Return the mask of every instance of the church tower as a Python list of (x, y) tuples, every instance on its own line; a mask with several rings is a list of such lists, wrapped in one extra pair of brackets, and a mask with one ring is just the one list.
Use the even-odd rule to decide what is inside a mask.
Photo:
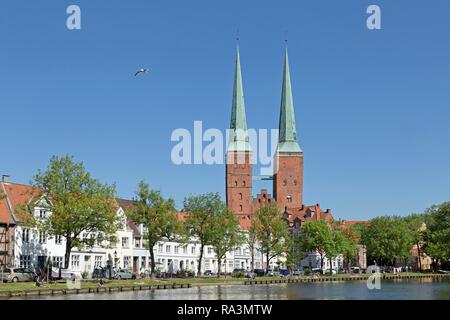
[(239, 47), (237, 47), (237, 51), (235, 67), (235, 74), (233, 95), (229, 141), (227, 148), (226, 163), (226, 201), (227, 207), (241, 219), (252, 214), (252, 151), (249, 143), (244, 100), (240, 61)]
[(290, 74), (288, 58), (288, 52), (286, 47), (285, 53), (281, 103), (279, 125), (279, 138), (274, 161), (273, 191), (278, 207), (282, 210), (302, 207), (303, 177), (303, 153), (297, 141), (297, 136), (293, 100), (291, 86)]

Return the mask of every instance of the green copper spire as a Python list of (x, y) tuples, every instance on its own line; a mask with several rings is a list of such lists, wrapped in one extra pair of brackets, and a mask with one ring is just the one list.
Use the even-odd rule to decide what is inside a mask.
[(239, 47), (237, 47), (237, 52), (235, 68), (235, 74), (233, 95), (232, 106), (232, 110), (230, 128), (231, 130), (230, 135), (230, 139), (228, 147), (228, 151), (250, 151), (249, 139), (248, 137), (246, 117), (243, 90), (241, 71), (240, 60)]
[(297, 140), (295, 117), (292, 93), (288, 57), (287, 47), (285, 53), (282, 93), (280, 112), (279, 127), (279, 139), (277, 149), (278, 152), (302, 152)]

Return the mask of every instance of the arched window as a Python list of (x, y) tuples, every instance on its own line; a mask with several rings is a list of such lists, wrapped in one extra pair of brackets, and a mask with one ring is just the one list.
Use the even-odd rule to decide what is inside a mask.
[(238, 184), (238, 181), (236, 179), (235, 181), (235, 185), (237, 188)]
[(244, 179), (243, 183), (242, 183), (245, 188), (246, 184), (245, 180)]
[(242, 193), (239, 193), (239, 200), (242, 200)]
[(239, 205), (239, 209), (242, 213), (243, 207), (242, 205)]

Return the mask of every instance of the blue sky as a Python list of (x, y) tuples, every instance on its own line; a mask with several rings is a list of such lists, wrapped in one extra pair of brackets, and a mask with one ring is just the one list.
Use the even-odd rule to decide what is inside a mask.
[[(175, 128), (193, 129), (194, 120), (202, 120), (204, 128), (226, 129), (230, 120), (236, 30), (239, 29), (242, 67), (248, 126), (252, 128), (277, 128), (280, 101), (284, 39), (287, 29), (291, 71), (299, 141), (305, 155), (304, 200), (306, 204), (320, 203), (323, 208), (332, 208), (335, 217), (350, 219), (366, 219), (377, 215), (419, 212), (433, 204), (449, 200), (450, 180), (450, 58), (449, 25), (450, 5), (448, 1), (319, 0), (313, 1), (161, 1), (91, 1), (41, 1), (1, 0), (0, 5), (0, 120), (1, 125), (0, 174), (11, 174), (13, 181), (27, 183), (39, 168), (45, 168), (51, 155), (72, 154), (103, 182), (116, 183), (119, 196), (131, 198), (140, 179), (144, 179), (167, 196), (174, 197), (180, 207), (185, 195), (214, 191), (224, 194), (224, 166), (190, 165), (175, 166), (169, 157), (174, 143), (169, 140)], [(382, 12), (382, 30), (372, 32), (366, 28), (366, 8), (371, 4), (380, 5)], [(66, 7), (74, 3), (81, 7), (82, 30), (69, 31), (66, 27)], [(151, 74), (135, 79), (133, 72), (142, 66), (151, 68)], [(271, 189), (268, 183), (254, 183), (254, 192), (262, 186)]]

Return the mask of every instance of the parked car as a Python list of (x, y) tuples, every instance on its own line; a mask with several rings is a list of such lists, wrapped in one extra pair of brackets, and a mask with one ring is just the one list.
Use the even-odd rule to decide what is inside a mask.
[(256, 276), (264, 276), (265, 274), (265, 270), (263, 269), (254, 269), (254, 272)]
[(280, 269), (279, 274), (282, 276), (289, 276), (289, 270), (287, 269)]
[(362, 273), (361, 269), (358, 267), (352, 267), (351, 269), (351, 273), (357, 274)]
[(207, 270), (204, 272), (204, 276), (214, 276), (214, 274), (211, 270)]
[(36, 281), (37, 278), (37, 274), (32, 270), (27, 268), (4, 268), (3, 271), (2, 281), (5, 282), (19, 282)]
[(337, 273), (336, 269), (331, 269), (333, 270), (327, 269), (325, 269), (323, 273), (324, 274), (329, 274), (336, 275)]
[(122, 279), (136, 279), (136, 275), (131, 272), (131, 271), (124, 269), (118, 269), (115, 275), (115, 279), (121, 280)]
[(297, 276), (302, 276), (304, 275), (304, 271), (303, 271), (299, 269), (295, 269), (295, 271), (294, 269), (292, 275)]

